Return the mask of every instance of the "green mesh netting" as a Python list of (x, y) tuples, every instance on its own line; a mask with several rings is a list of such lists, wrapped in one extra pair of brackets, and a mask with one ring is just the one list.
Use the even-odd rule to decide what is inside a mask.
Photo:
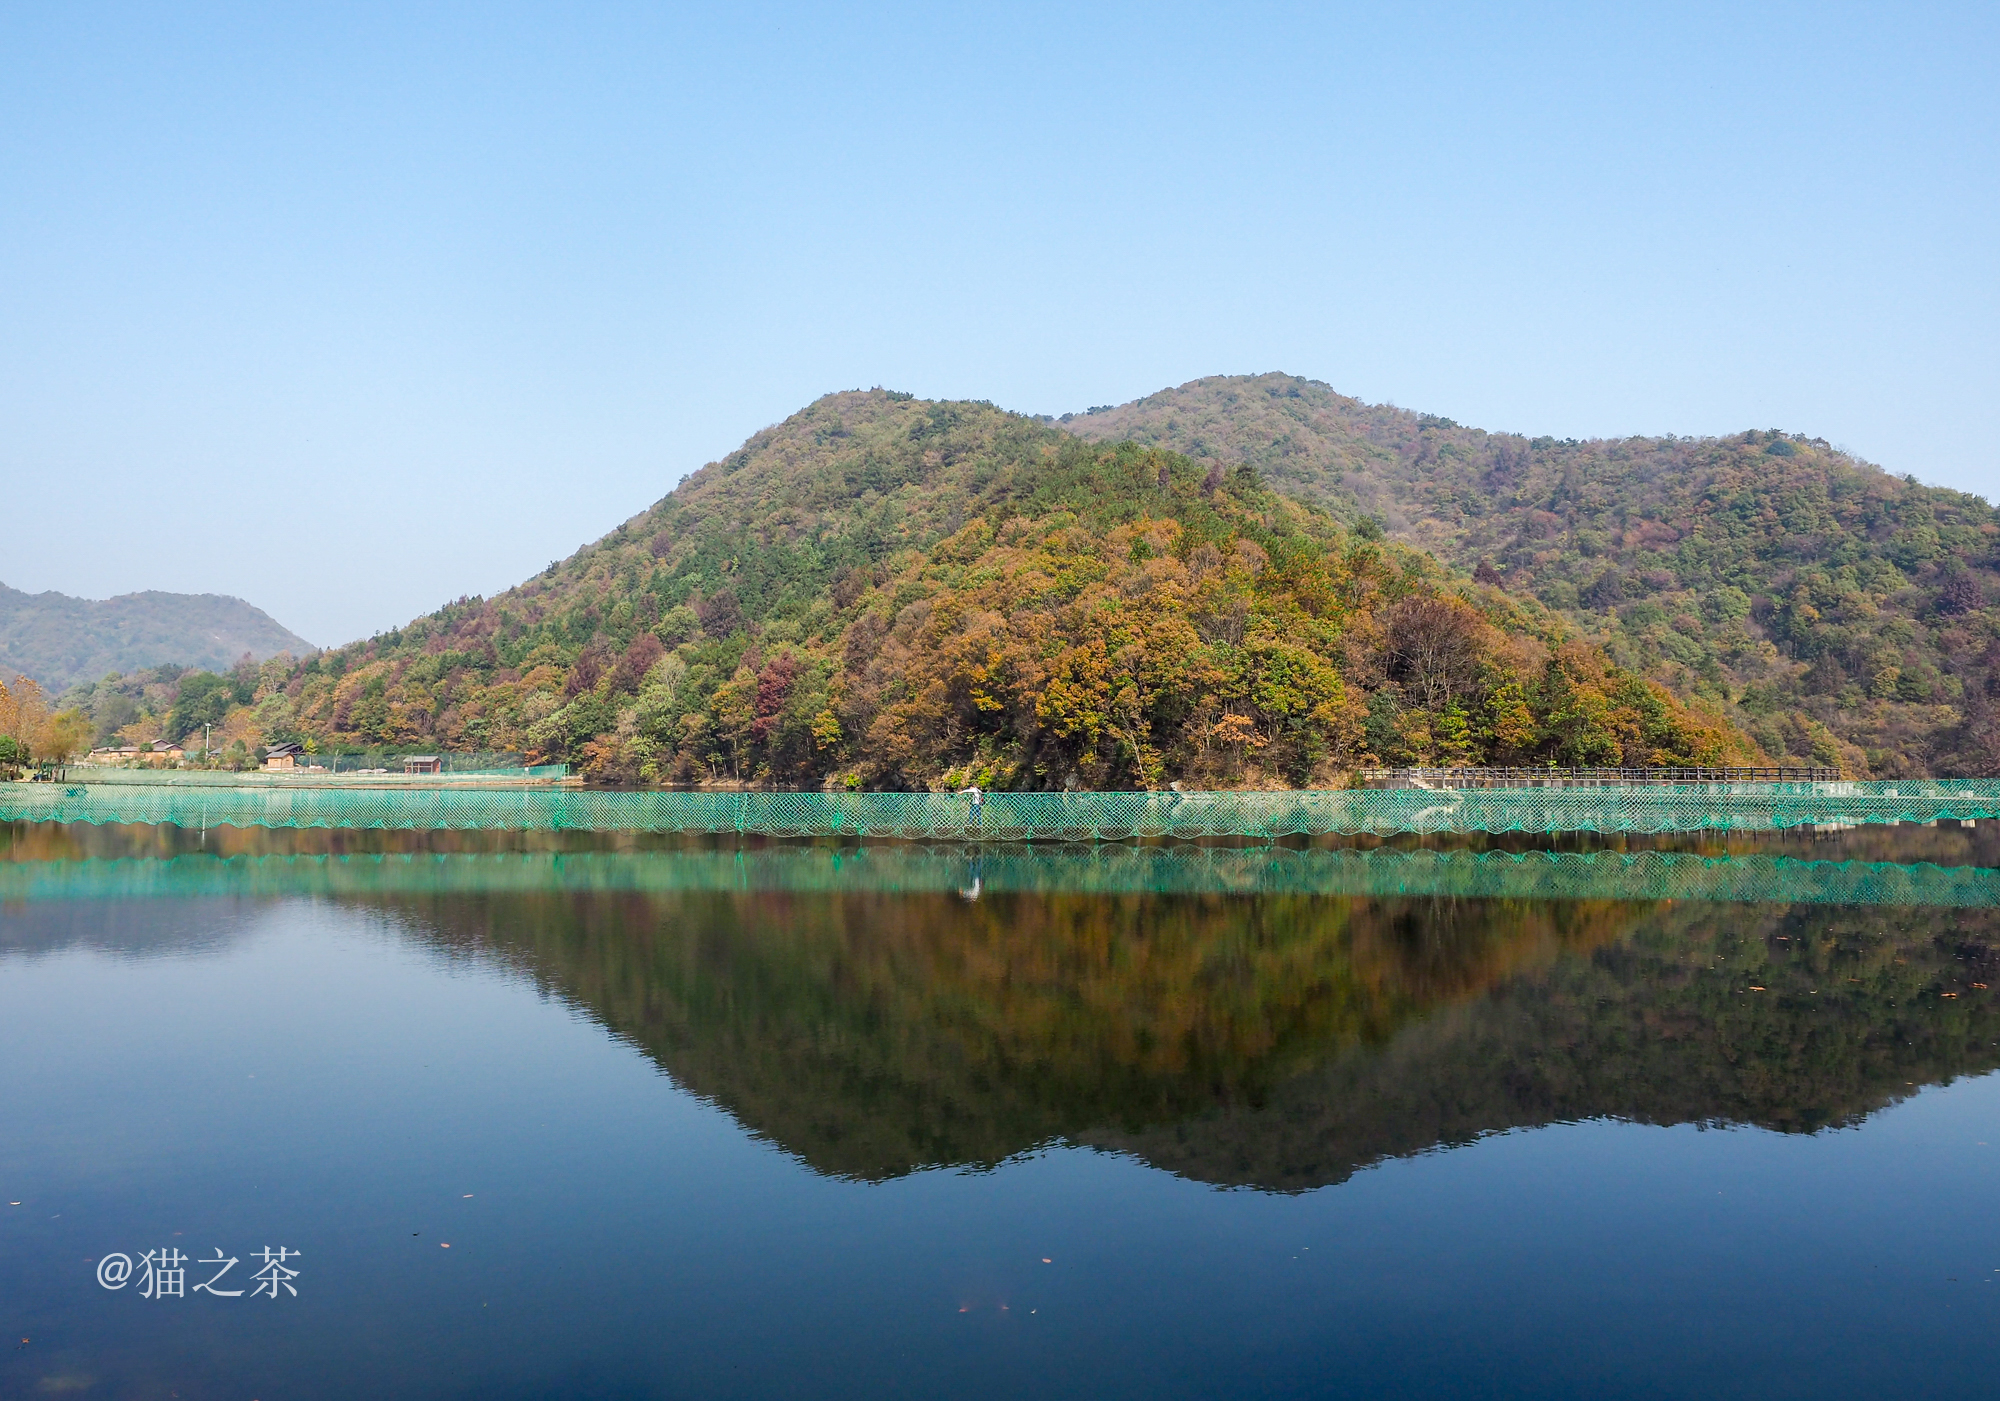
[(1294, 836), (1463, 832), (1612, 832), (1757, 831), (1796, 827), (2000, 818), (2000, 781), (1926, 781), (1918, 782), (1726, 783), (1627, 788), (1323, 791), (1259, 793), (1001, 793), (980, 802), (952, 794), (600, 791), (538, 787), (501, 788), (298, 786), (234, 788), (156, 783), (17, 783), (0, 785), (0, 820), (231, 826), (494, 830), (576, 830), (930, 838), (992, 841)]
[(1105, 894), (1258, 893), (1530, 899), (1675, 900), (1960, 907), (2000, 907), (2000, 870), (1883, 863), (1811, 861), (1763, 856), (1713, 858), (1681, 853), (1546, 853), (1098, 847), (990, 850), (958, 845), (948, 848), (878, 846), (839, 850), (794, 847), (716, 852), (299, 855), (220, 858), (210, 856), (0, 863), (0, 902), (179, 897), (366, 897), (743, 891), (844, 892), (957, 892), (970, 898), (1009, 892)]

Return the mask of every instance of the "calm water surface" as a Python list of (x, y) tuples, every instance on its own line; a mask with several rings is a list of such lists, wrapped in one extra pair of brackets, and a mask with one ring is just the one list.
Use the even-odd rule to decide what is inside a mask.
[[(673, 848), (599, 841), (0, 827), (0, 1395), (156, 1398), (924, 1396), (1988, 1396), (2000, 1391), (1991, 1337), (2000, 1320), (2000, 1003), (2000, 913), (1982, 908), (1592, 898), (1587, 867), (1553, 899), (1383, 894), (1396, 853), (1292, 853), (1288, 872), (1346, 858), (1334, 888), (1198, 875), (1134, 889), (1115, 860), (825, 847)], [(1907, 830), (1706, 851), (1794, 891), (1799, 860), (1895, 861), (1914, 900), (1946, 888), (1935, 867), (1995, 866), (1997, 833)], [(152, 1299), (97, 1283), (103, 1258), (162, 1250), (242, 1262), (210, 1293)], [(252, 1296), (262, 1249), (291, 1249), (296, 1295)]]

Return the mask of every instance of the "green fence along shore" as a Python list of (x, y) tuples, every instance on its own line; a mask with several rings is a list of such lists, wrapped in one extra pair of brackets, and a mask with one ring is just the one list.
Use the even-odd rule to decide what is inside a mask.
[(564, 830), (1011, 841), (1116, 841), (1134, 838), (1250, 838), (1412, 833), (1769, 831), (1790, 827), (2000, 819), (2000, 780), (1906, 780), (1882, 782), (1726, 783), (1633, 787), (1252, 792), (1121, 792), (956, 794), (606, 791), (547, 787), (355, 787), (301, 783), (249, 787), (86, 781), (0, 784), (0, 820), (212, 826), (432, 830)]
[(1531, 853), (1114, 845), (983, 847), (954, 842), (948, 845), (889, 844), (847, 848), (797, 845), (715, 851), (452, 854), (420, 853), (145, 858), (0, 862), (0, 906), (42, 902), (171, 898), (423, 898), (431, 896), (725, 892), (868, 893), (955, 893), (973, 899), (1010, 893), (1106, 895), (1259, 893), (1481, 899), (1683, 901), (2000, 908), (2000, 871), (1987, 868), (1658, 852)]

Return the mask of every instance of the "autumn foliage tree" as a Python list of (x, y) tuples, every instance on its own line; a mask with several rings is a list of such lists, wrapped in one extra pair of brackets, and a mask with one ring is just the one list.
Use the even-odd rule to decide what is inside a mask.
[(39, 685), (33, 679), (19, 675), (11, 686), (0, 682), (0, 740), (6, 743), (0, 754), (0, 766), (14, 771), (35, 762), (62, 763), (86, 747), (90, 733), (89, 718), (76, 709), (53, 710)]

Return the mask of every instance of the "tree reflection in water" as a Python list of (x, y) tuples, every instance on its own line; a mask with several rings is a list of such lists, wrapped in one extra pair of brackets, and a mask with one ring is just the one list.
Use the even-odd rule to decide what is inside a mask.
[[(1215, 857), (1113, 852), (1069, 866), (1025, 850), (972, 901), (964, 857), (889, 849), (847, 854), (540, 840), (503, 851), (460, 833), (447, 843), (379, 834), (51, 830), (19, 827), (0, 834), (0, 873), (28, 902), (9, 927), (12, 946), (116, 936), (115, 904), (35, 903), (37, 891), (126, 890), (135, 874), (183, 886), (209, 927), (246, 901), (304, 893), (378, 909), (446, 956), (501, 962), (583, 1010), (745, 1125), (824, 1173), (876, 1180), (935, 1165), (987, 1166), (1058, 1139), (1113, 1149), (1200, 1181), (1289, 1192), (1340, 1181), (1371, 1162), (1514, 1128), (1603, 1115), (1652, 1123), (1740, 1123), (1796, 1132), (1853, 1122), (1918, 1087), (2000, 1064), (1996, 914), (1992, 909), (1589, 899), (1589, 863), (1564, 865), (1574, 899), (1454, 898), (1261, 890), (1246, 861), (1265, 860), (1296, 884), (1382, 881), (1398, 851)], [(1858, 834), (1844, 854), (1882, 860), (1910, 847), (1990, 865), (1985, 833)], [(1225, 892), (1130, 893), (1111, 879), (1136, 861), (1172, 875), (1177, 863), (1238, 882)], [(1989, 873), (1909, 865), (1887, 871), (1897, 889), (1976, 892)], [(1744, 866), (1774, 859), (1715, 842)], [(1099, 889), (1061, 889), (1081, 870)]]
[(1852, 1122), (1921, 1086), (2000, 1064), (2000, 1020), (1989, 992), (2000, 934), (1989, 911), (1256, 896), (1086, 897), (810, 896), (765, 894), (417, 900), (395, 905), (422, 937), (462, 954), (500, 957), (646, 1052), (677, 1080), (822, 1172), (875, 1179), (934, 1165), (989, 1165), (1057, 1138), (1120, 1150), (1200, 1181), (1289, 1191), (1338, 1182), (1369, 1162), (1516, 1127), (1606, 1115), (1652, 1123), (1746, 1123), (1789, 1132)]

